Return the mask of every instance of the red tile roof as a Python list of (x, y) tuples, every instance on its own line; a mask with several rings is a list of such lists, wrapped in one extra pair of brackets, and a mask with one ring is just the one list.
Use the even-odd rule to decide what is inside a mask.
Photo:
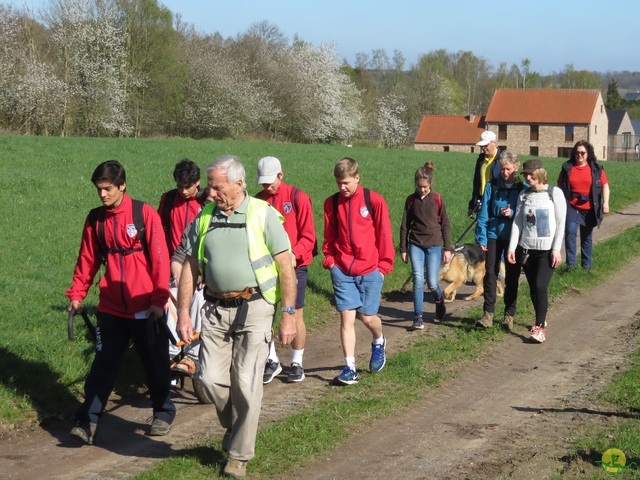
[(473, 121), (470, 121), (468, 116), (432, 115), (424, 115), (414, 141), (414, 143), (434, 144), (455, 144), (468, 145), (475, 144), (479, 139), (481, 134), (484, 130), (485, 120), (484, 116), (476, 115)]
[(598, 90), (538, 89), (499, 89), (495, 92), (486, 116), (486, 122), (491, 124), (500, 123), (530, 123), (553, 124), (590, 124), (601, 92)]

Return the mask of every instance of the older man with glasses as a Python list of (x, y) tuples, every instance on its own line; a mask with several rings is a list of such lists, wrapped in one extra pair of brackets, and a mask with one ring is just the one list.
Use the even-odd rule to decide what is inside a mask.
[(500, 156), (501, 151), (497, 145), (497, 138), (494, 132), (487, 130), (481, 133), (480, 140), (475, 144), (481, 148), (481, 152), (477, 159), (474, 174), (472, 196), (468, 208), (468, 217), (472, 218), (474, 213), (479, 212), (486, 183), (494, 178), (498, 178), (500, 174), (500, 164), (496, 161)]

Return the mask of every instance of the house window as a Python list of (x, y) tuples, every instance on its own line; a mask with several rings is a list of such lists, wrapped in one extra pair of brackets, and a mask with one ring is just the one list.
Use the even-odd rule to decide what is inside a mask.
[(475, 147), (472, 146), (470, 149), (470, 153), (475, 153)]
[(570, 142), (574, 141), (574, 126), (572, 125), (566, 125), (565, 128), (565, 140), (566, 142)]
[(538, 147), (530, 147), (529, 155), (532, 156), (538, 156), (539, 154), (539, 152)]
[(597, 125), (595, 125), (594, 128), (594, 132), (597, 136), (598, 130), (597, 132), (598, 128), (597, 130)]
[(443, 146), (443, 150), (444, 152), (448, 152), (450, 151), (450, 147), (448, 146)]
[(570, 158), (572, 153), (572, 148), (570, 147), (559, 147), (557, 150), (557, 157), (560, 158)]
[(539, 139), (539, 126), (537, 125), (530, 125), (530, 140), (533, 141), (538, 141)]
[(624, 132), (622, 135), (622, 149), (627, 150), (631, 149), (631, 133), (629, 132)]
[(501, 140), (507, 140), (507, 125), (505, 124), (501, 124), (499, 125), (498, 126), (498, 139)]

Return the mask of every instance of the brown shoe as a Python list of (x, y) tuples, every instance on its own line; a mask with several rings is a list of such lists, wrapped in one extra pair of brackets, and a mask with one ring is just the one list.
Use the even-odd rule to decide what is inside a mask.
[(246, 477), (246, 471), (247, 461), (240, 460), (229, 458), (226, 465), (224, 469), (223, 475), (226, 477), (241, 479)]
[(505, 313), (502, 325), (506, 330), (511, 331), (513, 330), (513, 325), (514, 319), (512, 315)]
[(491, 328), (493, 324), (493, 318), (494, 314), (489, 312), (485, 311), (481, 319), (476, 322), (476, 326), (478, 327), (485, 328)]

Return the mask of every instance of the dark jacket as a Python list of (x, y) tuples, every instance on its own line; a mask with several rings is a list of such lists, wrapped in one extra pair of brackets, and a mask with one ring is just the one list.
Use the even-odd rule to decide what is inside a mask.
[[(596, 162), (588, 162), (591, 170), (592, 178), (592, 184), (590, 194), (590, 200), (592, 204), (595, 215), (597, 226), (600, 226), (604, 215), (602, 205), (603, 186), (602, 185), (601, 176), (603, 169), (602, 165)], [(568, 204), (571, 199), (573, 194), (571, 191), (569, 179), (569, 174), (573, 166), (573, 161), (568, 161), (563, 163), (558, 181), (558, 185), (563, 191)]]
[(425, 198), (421, 199), (419, 194), (415, 193), (406, 198), (404, 212), (400, 230), (400, 252), (405, 253), (408, 249), (408, 245), (412, 243), (423, 248), (429, 248), (433, 246), (443, 246), (447, 250), (453, 251), (450, 234), (451, 228), (443, 198), (439, 209), (435, 196), (435, 192), (431, 191)]
[[(481, 176), (480, 172), (485, 159), (485, 154), (481, 152), (476, 162), (474, 174), (472, 196), (468, 208), (470, 210), (476, 209), (477, 204), (482, 202)], [(498, 148), (495, 159), (491, 167), (491, 174), (487, 181), (499, 177), (500, 171), (499, 158), (504, 149)]]

